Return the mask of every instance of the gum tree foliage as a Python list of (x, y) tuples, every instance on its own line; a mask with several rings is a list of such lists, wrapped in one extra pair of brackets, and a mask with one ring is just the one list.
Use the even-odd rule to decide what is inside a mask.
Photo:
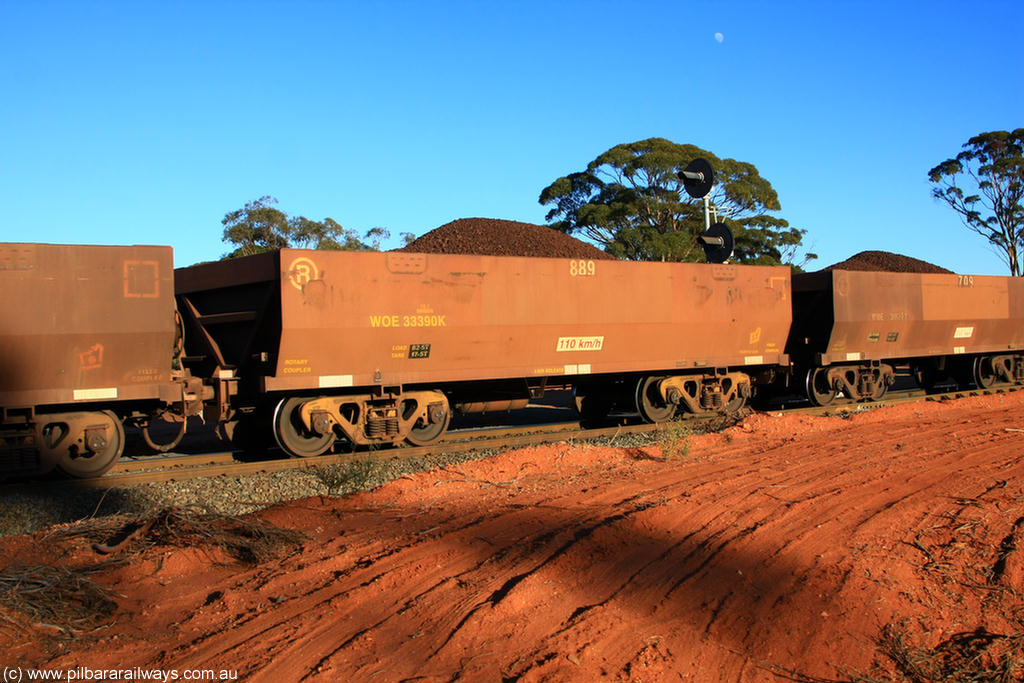
[[(372, 250), (381, 252), (383, 243), (391, 237), (391, 232), (382, 227), (374, 227), (366, 232), (363, 239), (368, 241)], [(407, 246), (416, 239), (415, 234), (408, 232), (400, 232), (399, 237), (402, 241), (402, 246)]]
[[(541, 192), (539, 203), (554, 206), (546, 216), (551, 227), (595, 243), (620, 259), (704, 262), (703, 251), (696, 239), (704, 230), (703, 200), (690, 198), (677, 174), (697, 157), (709, 160), (715, 172), (715, 184), (709, 197), (714, 205), (731, 211), (727, 221), (735, 237), (734, 261), (751, 264), (793, 264), (806, 231), (790, 227), (787, 221), (772, 214), (780, 209), (777, 193), (752, 164), (731, 159), (721, 159), (696, 145), (675, 143), (660, 137), (614, 146), (589, 163), (586, 169), (559, 178)], [(806, 253), (801, 265), (817, 256)]]
[(933, 197), (944, 202), (959, 214), (966, 227), (986, 239), (1009, 267), (1012, 276), (1024, 276), (1024, 183), (1024, 127), (1011, 132), (1001, 131), (983, 133), (971, 138), (962, 147), (964, 151), (934, 167), (928, 173), (930, 181), (936, 185), (932, 189)]
[[(289, 247), (343, 250), (366, 250), (370, 248), (359, 239), (356, 232), (345, 228), (329, 217), (321, 221), (314, 221), (302, 216), (290, 216), (275, 207), (277, 200), (270, 196), (265, 196), (247, 203), (243, 208), (227, 213), (222, 221), (224, 227), (223, 241), (235, 248), (222, 258), (244, 256)], [(369, 233), (375, 234), (383, 228), (374, 228)]]

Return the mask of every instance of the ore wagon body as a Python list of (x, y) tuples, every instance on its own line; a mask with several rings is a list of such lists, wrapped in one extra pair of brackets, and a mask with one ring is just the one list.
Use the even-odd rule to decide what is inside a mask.
[(895, 363), (907, 363), (916, 375), (919, 383), (928, 388), (944, 377), (985, 388), (997, 383), (1018, 383), (1024, 380), (1024, 279), (1008, 277), (831, 270), (793, 277), (794, 325), (787, 349), (805, 382), (812, 401), (827, 404), (839, 391), (853, 398), (879, 398), (892, 383)]
[(788, 268), (453, 255), (287, 250), (181, 269), (176, 274), (178, 305), (186, 324), (186, 362), (196, 376), (217, 378), (218, 419), (244, 420), (247, 413), (270, 415), (279, 444), (294, 455), (322, 453), (339, 433), (357, 444), (406, 439), (416, 443), (432, 441), (445, 431), (452, 409), (467, 412), (517, 407), (552, 383), (576, 387), (578, 406), (594, 415), (609, 409), (614, 399), (633, 401), (646, 418), (657, 420), (680, 405), (697, 412), (741, 403), (750, 394), (752, 380), (786, 362), (784, 346), (791, 320), (790, 277)]
[(1, 244), (0, 249), (0, 397), (2, 472), (46, 471), (56, 466), (81, 477), (104, 472), (119, 456), (124, 442), (123, 416), (164, 402), (169, 393), (175, 335), (172, 248), (151, 246), (84, 246), (37, 244)]

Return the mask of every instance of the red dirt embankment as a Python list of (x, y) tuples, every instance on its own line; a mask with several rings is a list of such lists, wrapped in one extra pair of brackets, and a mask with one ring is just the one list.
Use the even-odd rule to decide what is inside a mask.
[[(930, 402), (861, 412), (848, 419), (758, 415), (718, 435), (682, 437), (677, 459), (665, 460), (661, 448), (624, 449), (568, 445), (522, 449), (482, 461), (417, 474), (349, 499), (306, 499), (260, 513), (264, 521), (305, 531), (312, 539), (295, 555), (248, 569), (222, 563), (222, 554), (155, 547), (99, 580), (121, 595), (115, 625), (46, 655), (40, 635), (1, 633), (0, 645), (13, 660), (53, 666), (199, 668), (236, 670), (245, 683), (292, 681), (777, 681), (785, 673), (849, 680), (858, 670), (888, 681), (896, 666), (884, 652), (906, 651), (921, 659), (953, 634), (970, 631), (981, 661), (1010, 647), (996, 635), (1018, 633), (1024, 575), (1019, 536), (1024, 517), (1024, 392), (940, 403)], [(11, 539), (5, 549), (31, 555), (24, 539)], [(966, 660), (953, 646), (943, 661)]]

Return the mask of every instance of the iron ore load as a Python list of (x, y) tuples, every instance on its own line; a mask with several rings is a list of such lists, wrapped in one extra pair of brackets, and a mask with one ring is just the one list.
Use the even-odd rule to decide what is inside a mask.
[[(453, 414), (513, 410), (553, 389), (571, 389), (580, 415), (595, 421), (614, 409), (633, 411), (649, 422), (665, 422), (679, 413), (733, 412), (749, 400), (802, 391), (813, 404), (882, 398), (900, 373), (931, 389), (945, 382), (980, 388), (1024, 383), (1024, 279), (857, 269), (854, 265), (792, 276), (789, 267), (729, 265), (732, 237), (722, 224), (714, 224), (702, 238), (709, 264), (620, 262), (542, 226), (463, 218), (424, 236), (423, 251), (365, 252), (282, 250), (172, 271), (170, 247), (1, 244), (0, 252), (0, 476), (25, 476), (58, 469), (74, 477), (100, 476), (123, 452), (126, 426), (137, 428), (155, 451), (175, 447), (189, 417), (200, 416), (232, 442), (273, 442), (293, 457), (326, 454), (341, 441), (357, 447), (434, 443), (446, 433)], [(570, 250), (526, 257), (501, 248), (494, 253), (435, 253), (430, 240), (449, 240), (447, 248), (504, 227), (516, 240)], [(685, 170), (688, 191), (699, 196), (710, 188), (711, 168), (698, 165)], [(155, 422), (171, 422), (171, 437), (158, 442)]]

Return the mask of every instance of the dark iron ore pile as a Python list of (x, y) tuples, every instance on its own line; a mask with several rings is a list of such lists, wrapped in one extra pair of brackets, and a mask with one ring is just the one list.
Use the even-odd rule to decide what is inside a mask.
[(426, 233), (399, 251), (423, 253), (458, 254), (589, 259), (614, 259), (610, 255), (594, 246), (576, 239), (549, 227), (508, 220), (484, 218), (463, 218), (455, 220)]
[[(457, 219), (428, 232), (398, 251), (425, 253), (591, 259), (614, 259), (614, 257), (594, 246), (546, 226), (508, 220), (478, 217)], [(823, 269), (914, 273), (951, 273), (952, 271), (918, 259), (885, 251), (862, 251), (846, 260)]]
[(824, 271), (836, 270), (872, 271), (914, 273), (952, 273), (952, 271), (918, 259), (884, 251), (863, 251), (846, 260), (823, 269)]

